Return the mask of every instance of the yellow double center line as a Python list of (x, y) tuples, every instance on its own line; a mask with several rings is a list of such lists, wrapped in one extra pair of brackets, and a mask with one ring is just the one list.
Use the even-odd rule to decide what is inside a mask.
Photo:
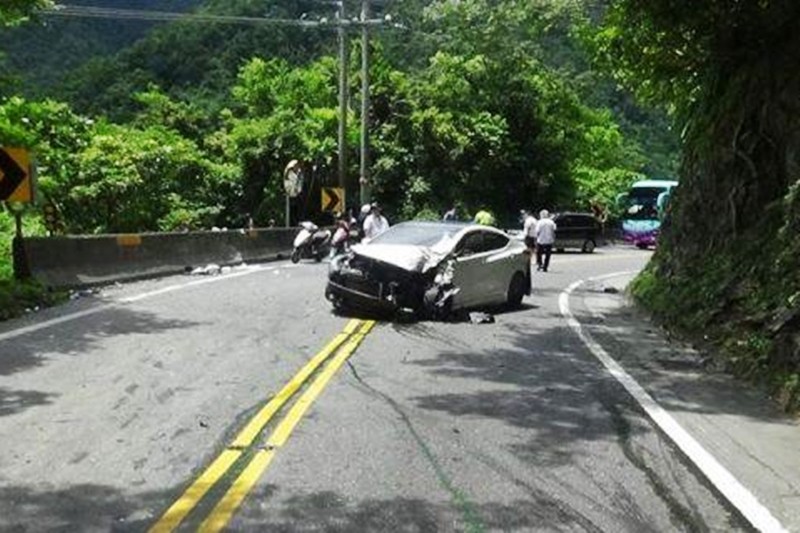
[(364, 338), (375, 325), (374, 321), (351, 320), (340, 334), (336, 337), (308, 362), (242, 429), (231, 444), (219, 455), (150, 529), (150, 533), (170, 532), (177, 528), (203, 498), (247, 452), (270, 421), (320, 367), (326, 360), (330, 361), (307, 388), (277, 425), (264, 446), (257, 449), (241, 472), (199, 527), (201, 532), (217, 532), (226, 526), (239, 506), (272, 461), (277, 449), (284, 445), (303, 416), (336, 373), (357, 348)]

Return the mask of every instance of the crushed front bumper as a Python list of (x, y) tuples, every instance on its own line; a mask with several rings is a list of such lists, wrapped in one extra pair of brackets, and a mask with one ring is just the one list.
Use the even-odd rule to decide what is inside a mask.
[(325, 292), (325, 296), (335, 307), (351, 309), (377, 313), (393, 313), (401, 309), (394, 299), (391, 292), (381, 283), (374, 283), (375, 287), (355, 286), (347, 281), (339, 279), (339, 280), (329, 280)]

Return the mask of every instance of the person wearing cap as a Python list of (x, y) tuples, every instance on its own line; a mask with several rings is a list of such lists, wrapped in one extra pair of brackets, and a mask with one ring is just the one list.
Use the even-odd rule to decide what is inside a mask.
[(555, 241), (557, 224), (551, 219), (548, 211), (544, 209), (540, 211), (540, 217), (535, 226), (537, 266), (537, 270), (547, 272), (549, 266), (553, 245)]
[(381, 208), (377, 203), (373, 203), (369, 215), (365, 218), (363, 226), (364, 232), (364, 238), (369, 240), (373, 239), (385, 231), (389, 228), (389, 224), (386, 218), (382, 214)]

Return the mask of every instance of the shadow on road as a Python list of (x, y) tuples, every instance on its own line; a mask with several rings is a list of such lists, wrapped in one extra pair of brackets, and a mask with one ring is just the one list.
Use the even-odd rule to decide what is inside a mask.
[[(234, 530), (282, 532), (324, 531), (329, 532), (376, 532), (393, 531), (416, 532), (508, 530), (529, 530), (545, 527), (562, 530), (575, 528), (588, 531), (598, 531), (588, 519), (542, 492), (538, 498), (497, 503), (474, 504), (464, 501), (460, 507), (445, 501), (435, 502), (415, 498), (365, 499), (354, 503), (353, 499), (329, 490), (315, 493), (291, 496), (276, 502), (262, 514), (252, 506), (245, 509), (235, 522)], [(277, 489), (273, 484), (253, 495), (255, 500), (261, 501), (277, 497)]]
[(115, 487), (93, 484), (80, 484), (62, 488), (18, 486), (0, 486), (0, 531), (145, 531), (152, 523), (156, 514), (172, 494), (168, 492), (124, 492)]
[(595, 339), (665, 407), (669, 410), (706, 414), (724, 414), (748, 417), (765, 423), (796, 424), (790, 417), (782, 413), (769, 398), (767, 393), (724, 372), (722, 366), (709, 355), (697, 350), (686, 344), (670, 339), (668, 334), (650, 322), (644, 313), (628, 304), (621, 303), (618, 307), (599, 316), (577, 316), (580, 321)]
[(78, 356), (97, 347), (102, 339), (116, 336), (133, 335), (151, 335), (174, 329), (187, 329), (201, 324), (197, 322), (159, 318), (156, 314), (119, 307), (106, 309), (85, 318), (52, 326), (44, 330), (0, 342), (0, 376), (7, 376), (30, 368), (43, 366), (54, 357), (63, 356)]
[(19, 413), (28, 408), (38, 406), (50, 404), (52, 399), (55, 395), (38, 391), (24, 390), (15, 390), (3, 387), (0, 387), (0, 417), (7, 416)]
[(502, 421), (513, 426), (530, 430), (528, 443), (513, 445), (514, 453), (522, 459), (540, 464), (552, 465), (567, 464), (572, 460), (575, 443), (590, 440), (627, 439), (643, 429), (629, 425), (622, 412), (639, 410), (611, 378), (599, 366), (588, 360), (583, 350), (565, 326), (533, 333), (518, 325), (508, 325), (501, 329), (514, 348), (477, 351), (473, 349), (441, 352), (435, 359), (416, 360), (412, 364), (426, 368), (434, 375), (496, 383), (502, 387), (465, 392), (439, 393), (412, 398), (419, 408), (445, 412), (454, 416), (477, 416)]

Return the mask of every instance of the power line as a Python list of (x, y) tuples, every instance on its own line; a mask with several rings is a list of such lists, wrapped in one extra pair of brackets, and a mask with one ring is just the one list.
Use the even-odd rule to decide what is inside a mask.
[(161, 11), (108, 8), (61, 4), (57, 4), (52, 8), (38, 12), (45, 16), (83, 18), (94, 18), (120, 20), (137, 20), (171, 22), (218, 23), (225, 24), (256, 25), (289, 26), (305, 28), (337, 29), (341, 27), (389, 27), (397, 29), (406, 29), (403, 25), (392, 22), (390, 18), (362, 20), (358, 19), (343, 19), (322, 17), (316, 20), (207, 14), (199, 13), (181, 13)]

